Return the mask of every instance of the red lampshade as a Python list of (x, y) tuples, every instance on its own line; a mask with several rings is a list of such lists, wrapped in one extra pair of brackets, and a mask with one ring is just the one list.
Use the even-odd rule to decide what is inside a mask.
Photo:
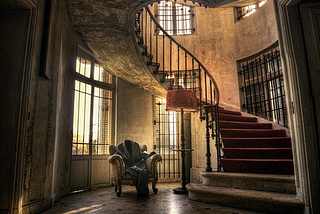
[(198, 104), (196, 94), (194, 91), (188, 90), (184, 90), (182, 89), (180, 90), (171, 91), (167, 92), (166, 105), (166, 110), (173, 111), (180, 111), (182, 107), (184, 111), (196, 111), (198, 107)]

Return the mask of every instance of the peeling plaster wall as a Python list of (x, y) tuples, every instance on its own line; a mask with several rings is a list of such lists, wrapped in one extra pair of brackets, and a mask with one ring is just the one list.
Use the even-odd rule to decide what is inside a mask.
[(275, 10), (273, 1), (269, 1), (254, 13), (245, 19), (235, 23), (235, 33), (237, 36), (235, 39), (235, 49), (234, 47), (235, 56), (237, 60), (242, 59), (255, 54), (269, 47), (278, 40), (278, 33), (275, 16)]
[[(4, 111), (14, 113), (10, 119), (7, 113), (0, 113), (15, 124), (10, 126), (1, 119), (1, 130), (6, 132), (1, 135), (4, 149), (0, 150), (8, 154), (1, 156), (1, 164), (5, 164), (4, 171), (1, 176), (0, 212), (9, 213), (13, 209), (23, 213), (37, 213), (50, 207), (55, 200), (70, 192), (70, 183), (69, 185), (72, 141), (72, 131), (74, 76), (77, 43), (83, 42), (71, 26), (65, 1), (52, 1), (48, 43), (48, 57), (46, 61), (45, 71), (48, 79), (39, 76), (42, 52), (41, 53), (43, 29), (43, 23), (45, 11), (45, 1), (11, 1), (1, 2), (1, 14), (7, 13), (16, 20), (20, 17), (25, 17), (16, 23), (6, 20), (8, 31), (0, 38), (1, 44), (6, 50), (0, 50), (8, 53), (1, 64), (6, 66), (1, 68), (1, 90), (6, 96), (2, 101), (10, 108)], [(18, 33), (9, 34), (18, 28)], [(8, 50), (4, 43), (11, 46)], [(3, 191), (4, 186), (8, 187)]]
[(70, 185), (69, 180), (70, 176), (71, 158), (72, 139), (74, 79), (75, 62), (77, 51), (77, 43), (81, 43), (81, 39), (72, 28), (68, 16), (65, 1), (52, 1), (48, 45), (48, 57), (47, 64), (45, 68), (49, 81), (39, 76), (39, 62), (41, 56), (42, 26), (44, 11), (43, 1), (38, 1), (40, 16), (36, 24), (37, 32), (34, 47), (35, 51), (33, 68), (31, 78), (29, 106), (30, 118), (28, 125), (28, 140), (26, 144), (24, 186), (23, 193), (23, 212), (38, 212), (51, 205), (53, 201), (70, 192)]
[(144, 144), (148, 146), (148, 152), (151, 152), (153, 149), (153, 108), (153, 97), (151, 93), (129, 83), (121, 79), (118, 79), (117, 90), (117, 145), (121, 143), (126, 139), (131, 140), (138, 142), (142, 145)]

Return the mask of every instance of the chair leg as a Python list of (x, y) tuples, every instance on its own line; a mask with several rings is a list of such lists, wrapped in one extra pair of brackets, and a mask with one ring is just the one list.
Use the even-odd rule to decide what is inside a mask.
[(156, 185), (158, 181), (158, 179), (154, 179), (153, 181), (152, 179), (152, 188), (154, 193), (157, 194), (158, 190), (156, 187)]
[(114, 182), (115, 190), (116, 193), (118, 188), (117, 185), (117, 184), (118, 183)]
[(118, 180), (116, 184), (116, 188), (117, 196), (120, 197), (122, 192), (122, 184), (120, 180)]

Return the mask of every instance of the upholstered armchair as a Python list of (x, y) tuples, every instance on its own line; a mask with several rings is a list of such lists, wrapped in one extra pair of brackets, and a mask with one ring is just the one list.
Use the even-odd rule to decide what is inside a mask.
[[(110, 145), (109, 148), (110, 156), (108, 159), (109, 162), (112, 166), (112, 180), (115, 187), (115, 193), (116, 191), (118, 197), (120, 197), (122, 190), (122, 184), (125, 184), (134, 185), (134, 184), (131, 177), (129, 173), (125, 168), (125, 164), (123, 159), (119, 154), (115, 154), (115, 153), (117, 149), (114, 145)], [(157, 168), (158, 162), (162, 161), (162, 157), (158, 154), (155, 154), (145, 160), (147, 168), (149, 172), (149, 175), (148, 182), (152, 182), (152, 189), (155, 194), (158, 192), (156, 185), (158, 181), (158, 172)], [(141, 148), (145, 153), (147, 149), (146, 145), (145, 144)]]

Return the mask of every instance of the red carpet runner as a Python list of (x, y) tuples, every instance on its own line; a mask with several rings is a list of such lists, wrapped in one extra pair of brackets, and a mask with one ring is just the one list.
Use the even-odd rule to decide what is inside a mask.
[(286, 131), (283, 129), (272, 129), (272, 123), (258, 123), (257, 118), (241, 116), (241, 112), (237, 112), (220, 109), (220, 121), (221, 135), (223, 143), (223, 147), (224, 158), (221, 160), (224, 172), (256, 173), (265, 174), (294, 174), (293, 166), (293, 162), (291, 144), (291, 138), (286, 135)]

